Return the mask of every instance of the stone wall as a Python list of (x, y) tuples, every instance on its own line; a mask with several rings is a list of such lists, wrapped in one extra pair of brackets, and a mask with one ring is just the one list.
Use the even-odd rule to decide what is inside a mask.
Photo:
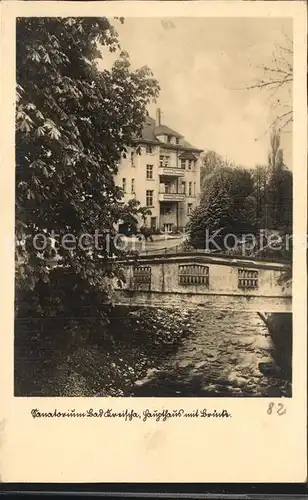
[[(291, 312), (292, 306), (292, 292), (290, 284), (284, 281), (284, 276), (288, 268), (286, 264), (276, 263), (251, 261), (240, 259), (202, 255), (194, 256), (190, 255), (164, 256), (140, 259), (136, 264), (130, 263), (123, 266), (126, 280), (121, 292), (116, 295), (121, 303), (132, 305), (163, 306), (165, 302), (167, 306), (182, 307), (203, 306), (235, 310), (243, 308), (247, 310), (262, 311), (282, 311)], [(243, 288), (239, 285), (239, 272), (242, 269), (257, 273), (257, 287)], [(195, 274), (190, 281), (181, 283), (179, 275), (188, 266)], [(145, 274), (139, 282), (137, 276), (140, 272)], [(200, 271), (204, 273), (202, 278), (197, 278)]]

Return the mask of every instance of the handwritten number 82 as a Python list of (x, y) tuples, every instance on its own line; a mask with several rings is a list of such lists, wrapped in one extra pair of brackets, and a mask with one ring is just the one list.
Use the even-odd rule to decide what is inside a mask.
[(282, 403), (278, 403), (276, 406), (275, 403), (271, 402), (268, 407), (267, 412), (268, 415), (271, 415), (274, 411), (280, 416), (284, 415), (286, 413), (286, 409), (285, 409), (283, 404)]

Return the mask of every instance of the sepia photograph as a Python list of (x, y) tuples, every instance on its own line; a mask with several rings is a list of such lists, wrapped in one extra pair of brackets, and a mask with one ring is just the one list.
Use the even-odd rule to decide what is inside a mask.
[(307, 475), (307, 94), (307, 29), (306, 8), (302, 2), (192, 1), (57, 2), (4, 0), (1, 5), (2, 23), (2, 123), (1, 216), (3, 236), (1, 301), (3, 314), (0, 433), (2, 449), (0, 456), (1, 483), (22, 485), (64, 483), (71, 485), (114, 485), (115, 494), (129, 485), (172, 485), (182, 492), (181, 484), (223, 485), (304, 482)]
[(16, 147), (14, 392), (15, 396), (68, 397), (140, 396), (145, 397), (292, 397), (292, 121), (293, 48), (292, 18), (180, 18), (22, 17), (16, 19)]

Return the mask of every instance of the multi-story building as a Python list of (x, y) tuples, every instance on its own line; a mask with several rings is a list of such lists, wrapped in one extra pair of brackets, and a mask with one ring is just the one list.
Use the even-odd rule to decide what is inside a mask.
[(161, 123), (161, 112), (158, 108), (156, 115), (156, 121), (148, 115), (143, 127), (142, 136), (135, 141), (134, 145), (122, 161), (115, 179), (116, 184), (123, 189), (125, 202), (132, 198), (136, 198), (142, 205), (150, 209), (151, 213), (143, 223), (153, 230), (168, 232), (185, 227), (192, 211), (197, 204), (200, 193), (200, 155), (202, 151), (188, 143), (182, 135)]

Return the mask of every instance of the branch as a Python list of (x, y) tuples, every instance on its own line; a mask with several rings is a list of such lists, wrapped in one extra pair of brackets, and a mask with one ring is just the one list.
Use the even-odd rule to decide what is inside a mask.
[(280, 73), (286, 75), (290, 77), (293, 76), (293, 71), (286, 71), (281, 68), (277, 65), (276, 68), (272, 68), (264, 65), (258, 66), (259, 69), (263, 69), (265, 71), (277, 73)]
[(293, 40), (283, 31), (284, 36), (286, 39), (291, 45), (292, 47), (293, 45)]
[[(278, 130), (280, 132), (284, 130), (287, 126), (287, 125), (293, 121), (293, 110), (291, 110), (287, 112), (280, 115), (276, 117), (263, 133), (258, 137), (255, 138), (256, 142), (257, 141), (262, 137), (266, 135), (269, 131), (276, 127), (276, 125), (285, 119), (286, 119), (282, 126), (279, 127)], [(287, 133), (286, 131), (283, 133)]]
[(274, 111), (279, 108), (282, 109), (286, 109), (286, 108), (290, 110), (292, 109), (292, 106), (286, 104), (282, 104), (279, 99), (277, 102), (272, 104), (271, 106), (271, 110)]
[(293, 81), (293, 76), (291, 77), (285, 77), (284, 79), (280, 80), (272, 80), (264, 81), (266, 80), (261, 80), (257, 83), (253, 85), (249, 86), (246, 87), (247, 90), (255, 89), (257, 88), (262, 89), (266, 87), (275, 86), (279, 86), (280, 88), (283, 84), (290, 83)]
[(280, 129), (281, 130), (283, 130), (287, 125), (293, 121), (293, 110), (291, 110), (287, 112), (280, 115), (275, 118), (268, 128), (268, 130), (272, 129), (274, 127), (285, 118), (287, 118), (287, 119)]
[[(265, 78), (256, 82), (256, 83), (247, 87), (247, 89), (255, 89), (272, 88), (278, 89), (284, 85), (288, 84), (293, 82), (293, 61), (287, 60), (285, 54), (293, 54), (293, 49), (286, 46), (281, 46), (276, 41), (275, 45), (276, 51), (272, 55), (272, 65), (261, 65), (257, 67), (263, 70), (265, 74)], [(292, 42), (287, 35), (284, 34), (287, 41), (292, 46)], [(273, 78), (273, 74), (275, 77)]]
[(286, 128), (288, 124), (293, 122), (293, 111), (291, 115), (289, 118), (280, 129), (281, 130), (285, 129)]

